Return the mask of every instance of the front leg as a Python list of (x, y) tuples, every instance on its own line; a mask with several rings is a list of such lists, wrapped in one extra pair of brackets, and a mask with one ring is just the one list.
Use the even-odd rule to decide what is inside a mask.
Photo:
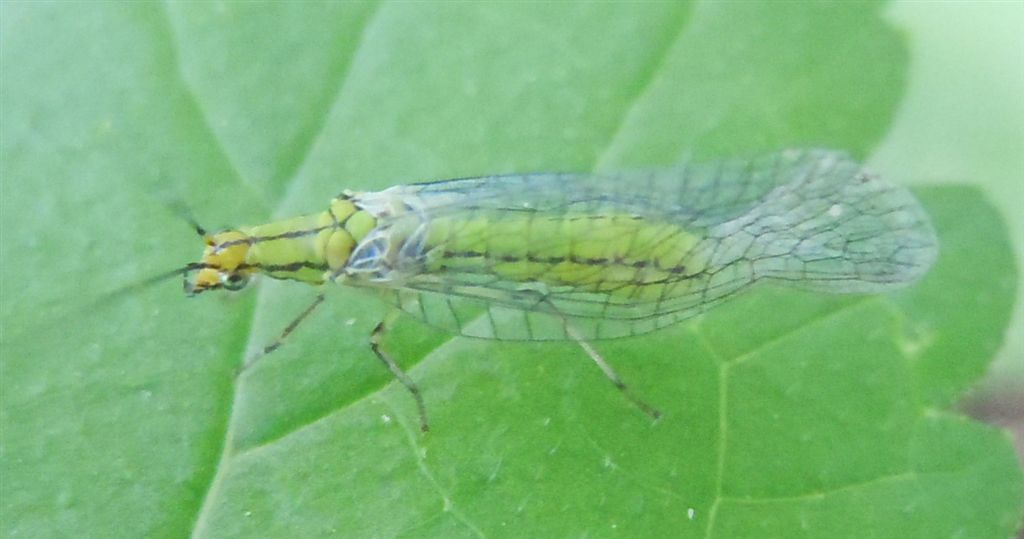
[(236, 376), (240, 376), (253, 366), (260, 360), (280, 348), (295, 329), (314, 312), (319, 305), (323, 303), (325, 296), (323, 292), (320, 291), (309, 306), (305, 309), (285, 327), (280, 336), (252, 357), (244, 362), (240, 369), (237, 371)]

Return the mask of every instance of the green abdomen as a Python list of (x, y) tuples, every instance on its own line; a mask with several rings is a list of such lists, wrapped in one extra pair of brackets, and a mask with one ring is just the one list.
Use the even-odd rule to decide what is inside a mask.
[(664, 295), (666, 283), (676, 283), (703, 269), (703, 263), (690, 255), (701, 238), (673, 224), (646, 220), (638, 216), (619, 214), (606, 215), (568, 214), (557, 216), (510, 212), (488, 213), (475, 216), (437, 218), (431, 221), (426, 243), (428, 272), (489, 274), (512, 282), (541, 283), (550, 286), (572, 286), (584, 291), (636, 297), (656, 297)]

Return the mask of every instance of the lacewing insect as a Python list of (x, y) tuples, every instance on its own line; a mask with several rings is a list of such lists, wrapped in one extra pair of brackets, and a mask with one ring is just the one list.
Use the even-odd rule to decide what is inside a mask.
[[(209, 233), (196, 226), (206, 245), (201, 259), (172, 273), (184, 275), (186, 293), (242, 289), (257, 275), (321, 286), (335, 283), (372, 290), (400, 311), (455, 334), (486, 339), (538, 341), (575, 340), (621, 391), (644, 411), (657, 418), (659, 412), (634, 396), (589, 341), (633, 336), (666, 327), (703, 312), (760, 281), (834, 293), (877, 293), (909, 284), (925, 274), (938, 254), (937, 240), (926, 213), (907, 189), (879, 179), (843, 153), (829, 150), (788, 150), (750, 159), (723, 160), (664, 169), (604, 174), (550, 173), (492, 176), (395, 186), (378, 192), (343, 192), (319, 212), (260, 225)], [(381, 340), (395, 317), (390, 316), (376, 327), (369, 338), (371, 350), (415, 397), (423, 431), (428, 425), (422, 396), (413, 380), (381, 349)], [(322, 292), (260, 356), (272, 352), (325, 300)]]

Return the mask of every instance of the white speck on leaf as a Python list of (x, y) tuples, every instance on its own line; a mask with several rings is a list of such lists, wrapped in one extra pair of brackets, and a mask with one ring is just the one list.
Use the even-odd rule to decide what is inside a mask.
[(898, 339), (897, 343), (902, 353), (908, 358), (913, 359), (918, 357), (933, 344), (936, 338), (935, 332), (932, 328), (922, 325), (917, 325), (900, 338)]

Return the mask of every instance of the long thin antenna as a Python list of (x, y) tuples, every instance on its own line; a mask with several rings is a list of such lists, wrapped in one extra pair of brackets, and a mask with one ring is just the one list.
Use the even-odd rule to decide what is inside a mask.
[(93, 305), (105, 304), (131, 293), (137, 292), (180, 275), (184, 276), (193, 271), (212, 267), (208, 264), (195, 262), (166, 272), (155, 275), (110, 291), (102, 295)]
[(179, 199), (175, 199), (164, 203), (175, 215), (187, 222), (204, 241), (208, 245), (212, 244), (212, 240), (206, 228), (200, 225), (189, 206)]

